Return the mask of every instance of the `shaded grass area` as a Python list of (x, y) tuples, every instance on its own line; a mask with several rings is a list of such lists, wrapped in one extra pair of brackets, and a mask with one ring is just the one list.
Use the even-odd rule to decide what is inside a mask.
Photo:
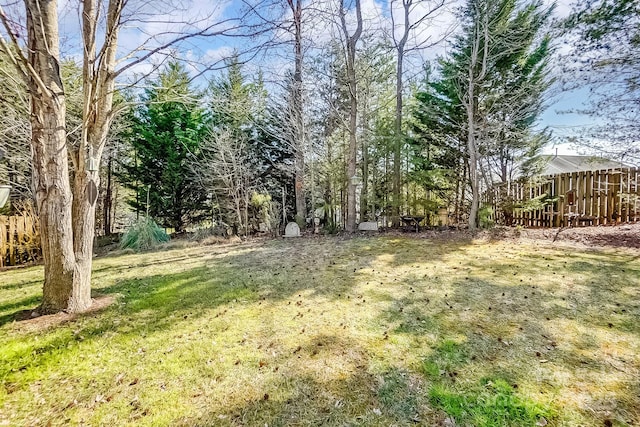
[(283, 425), (472, 425), (476, 426), (577, 425), (640, 425), (640, 266), (638, 250), (590, 251), (529, 244), (459, 240), (450, 241), (388, 236), (384, 237), (301, 239), (215, 247), (190, 247), (96, 259), (93, 279), (95, 294), (116, 297), (116, 303), (105, 309), (55, 323), (42, 318), (14, 322), (15, 314), (37, 305), (42, 269), (37, 267), (0, 273), (0, 425)]

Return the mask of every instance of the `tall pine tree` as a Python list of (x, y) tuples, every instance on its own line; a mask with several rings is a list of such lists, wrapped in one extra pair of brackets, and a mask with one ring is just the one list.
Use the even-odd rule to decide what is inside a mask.
[(525, 166), (534, 158), (548, 138), (547, 132), (536, 130), (538, 118), (544, 109), (544, 95), (551, 83), (548, 67), (548, 59), (551, 52), (549, 38), (541, 34), (551, 15), (553, 8), (546, 8), (541, 0), (520, 4), (515, 0), (469, 0), (462, 16), (464, 24), (462, 33), (455, 42), (450, 56), (440, 61), (440, 80), (429, 85), (429, 90), (418, 96), (422, 107), (435, 113), (437, 117), (421, 114), (425, 125), (431, 125), (455, 139), (462, 138), (466, 164), (466, 174), (470, 191), (469, 228), (477, 227), (481, 188), (492, 185), (496, 179), (506, 183), (525, 171)]
[(142, 100), (142, 104), (135, 113), (134, 125), (128, 139), (131, 146), (131, 159), (123, 168), (125, 172), (122, 177), (124, 184), (135, 191), (136, 197), (130, 201), (131, 206), (141, 212), (146, 212), (166, 227), (171, 227), (177, 232), (183, 232), (186, 226), (203, 218), (206, 212), (207, 194), (203, 192), (190, 172), (190, 164), (198, 153), (202, 142), (209, 131), (207, 117), (201, 105), (201, 95), (191, 88), (188, 74), (183, 66), (177, 62), (171, 62), (161, 72), (156, 80), (150, 83), (150, 88), (146, 90)]

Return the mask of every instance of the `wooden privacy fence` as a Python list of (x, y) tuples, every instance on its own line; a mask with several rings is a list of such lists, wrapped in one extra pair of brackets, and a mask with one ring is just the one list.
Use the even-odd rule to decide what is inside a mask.
[(0, 267), (16, 265), (36, 260), (41, 254), (40, 238), (37, 221), (32, 215), (26, 214), (14, 216), (0, 216)]
[(494, 221), (506, 225), (520, 225), (534, 227), (560, 227), (578, 225), (609, 225), (622, 222), (640, 222), (640, 170), (636, 168), (619, 168), (615, 169), (566, 173), (537, 178), (529, 181), (497, 185), (484, 194), (484, 202), (493, 208)]

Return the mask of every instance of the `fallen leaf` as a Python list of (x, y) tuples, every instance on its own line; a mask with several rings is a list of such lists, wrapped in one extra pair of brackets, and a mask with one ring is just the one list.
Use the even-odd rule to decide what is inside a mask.
[(123, 373), (121, 373), (117, 375), (115, 379), (115, 383), (119, 385), (120, 384), (121, 384), (123, 379), (124, 379), (125, 374)]

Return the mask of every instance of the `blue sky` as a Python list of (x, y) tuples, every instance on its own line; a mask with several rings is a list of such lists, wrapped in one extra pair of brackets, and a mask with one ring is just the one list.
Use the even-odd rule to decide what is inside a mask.
[[(211, 1), (207, 0), (158, 0), (136, 3), (132, 0), (128, 5), (140, 6), (124, 16), (130, 20), (122, 32), (120, 54), (121, 58), (131, 54), (135, 57), (137, 47), (147, 42), (149, 47), (156, 46), (168, 37), (165, 33), (185, 30), (183, 22), (190, 21), (189, 30), (205, 27), (213, 22), (219, 22), (215, 29), (232, 27), (236, 22), (224, 20), (237, 16), (243, 2), (236, 0)], [(547, 110), (541, 118), (540, 126), (551, 128), (558, 142), (561, 138), (573, 133), (582, 126), (591, 123), (592, 118), (574, 114), (565, 114), (561, 112), (579, 108), (588, 96), (588, 90), (581, 90), (570, 93), (556, 91)], [(242, 51), (258, 41), (252, 40), (217, 37), (190, 40), (181, 46), (181, 56), (197, 63), (217, 64), (235, 49)], [(425, 23), (425, 28), (420, 29), (409, 43), (420, 44), (427, 40), (436, 41), (456, 27), (455, 9), (462, 4), (464, 0), (452, 0), (446, 9), (433, 20)], [(59, 7), (64, 44), (63, 53), (72, 56), (77, 49), (79, 29), (77, 3), (72, 0), (61, 0)], [(389, 35), (391, 31), (389, 0), (361, 0), (366, 29), (375, 32), (386, 31)], [(292, 62), (288, 52), (274, 50), (266, 57), (256, 57), (249, 68), (255, 71), (259, 64), (268, 79), (270, 74), (277, 78)], [(331, 24), (325, 19), (320, 18), (307, 23), (307, 40), (320, 45), (331, 37)], [(446, 41), (419, 51), (409, 57), (409, 63), (419, 68), (425, 60), (431, 60), (446, 53)], [(126, 73), (130, 77), (148, 74), (157, 63), (148, 62), (137, 65)], [(556, 17), (563, 18), (570, 12), (572, 0), (556, 0)], [(316, 0), (311, 2), (316, 10), (330, 11), (336, 2), (331, 0)], [(285, 1), (281, 0), (281, 9), (271, 8), (268, 12), (276, 17), (286, 12)], [(153, 12), (153, 19), (137, 19), (146, 12)], [(559, 146), (559, 152), (567, 153), (573, 151), (567, 146)], [(414, 15), (419, 16), (427, 9), (415, 8)], [(204, 66), (192, 65), (192, 72), (196, 72)], [(559, 45), (559, 51), (566, 51), (566, 46)], [(286, 38), (287, 34), (283, 32), (277, 36)], [(549, 147), (548, 152), (555, 151), (555, 147)], [(544, 0), (548, 5), (553, 0)], [(400, 9), (395, 8), (397, 17)]]

